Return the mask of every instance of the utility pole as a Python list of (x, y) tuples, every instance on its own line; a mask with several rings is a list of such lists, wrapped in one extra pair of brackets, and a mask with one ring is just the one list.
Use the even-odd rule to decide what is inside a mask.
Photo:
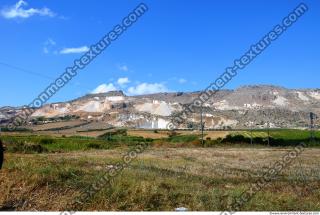
[(312, 112), (310, 112), (310, 138), (311, 142), (314, 142), (315, 138), (315, 135), (314, 126), (315, 128), (314, 124), (315, 114)]
[(267, 138), (268, 146), (270, 146), (270, 123), (268, 120), (267, 125)]
[(250, 143), (252, 146), (253, 142), (253, 122), (250, 122)]
[(200, 119), (201, 133), (201, 141), (202, 147), (204, 145), (204, 141), (203, 137), (204, 137), (203, 131), (204, 127), (203, 120), (203, 104), (201, 104), (200, 113)]
[[(268, 119), (267, 124), (267, 141), (269, 147), (270, 145), (270, 122)], [(265, 111), (263, 111), (263, 114), (266, 118), (266, 114)]]

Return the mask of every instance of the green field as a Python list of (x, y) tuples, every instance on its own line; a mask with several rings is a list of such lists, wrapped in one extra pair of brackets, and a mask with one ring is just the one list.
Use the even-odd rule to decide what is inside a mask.
[[(276, 139), (295, 140), (304, 140), (309, 138), (310, 137), (310, 133), (308, 130), (288, 129), (270, 129), (269, 133), (270, 135), (270, 137), (272, 137)], [(253, 137), (259, 137), (266, 138), (268, 135), (267, 130), (253, 130), (252, 132), (250, 131), (238, 131), (232, 132), (233, 134), (237, 135), (242, 135), (249, 138), (252, 136)], [(320, 131), (315, 131), (315, 137), (319, 138), (320, 140)]]
[[(166, 147), (222, 147), (226, 145), (241, 146), (247, 147), (251, 142), (251, 133), (253, 138), (253, 144), (256, 146), (265, 146), (267, 138), (267, 131), (263, 130), (245, 131), (233, 131), (224, 138), (209, 139), (205, 137), (204, 145), (201, 144), (200, 135), (189, 134), (187, 133), (182, 134), (176, 133), (165, 138), (144, 138), (140, 136), (128, 136), (126, 130), (117, 130), (111, 132), (109, 131), (104, 134), (97, 137), (72, 136), (66, 137), (60, 137), (45, 135), (30, 135), (22, 133), (18, 135), (3, 135), (1, 137), (7, 147), (7, 152), (38, 153), (62, 152), (83, 151), (95, 149), (113, 149), (119, 147), (131, 147), (136, 145), (141, 142), (148, 142), (151, 146)], [(309, 132), (304, 130), (270, 130), (270, 138), (271, 146), (294, 146), (302, 142), (306, 142), (309, 146), (316, 147), (320, 147), (320, 131), (316, 132), (316, 142), (310, 142)]]

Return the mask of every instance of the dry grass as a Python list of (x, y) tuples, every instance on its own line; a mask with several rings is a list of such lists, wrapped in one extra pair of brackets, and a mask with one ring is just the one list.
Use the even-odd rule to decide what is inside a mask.
[(210, 137), (212, 139), (223, 138), (231, 132), (229, 131), (205, 131), (205, 134), (208, 134), (204, 137)]
[[(184, 206), (192, 210), (225, 210), (228, 203), (258, 179), (257, 175), (261, 174), (273, 163), (279, 160), (290, 149), (286, 148), (236, 148), (226, 147), (224, 148), (150, 148), (142, 154), (133, 162), (131, 167), (123, 171), (116, 179), (113, 185), (105, 188), (83, 206), (82, 210), (172, 210), (176, 207)], [(64, 210), (68, 202), (72, 202), (85, 188), (89, 186), (106, 172), (106, 166), (120, 160), (122, 156), (128, 149), (120, 149), (52, 154), (7, 154), (4, 168), (0, 173), (0, 208), (10, 210)], [(264, 189), (257, 194), (254, 199), (244, 206), (243, 210), (297, 210), (320, 210), (320, 166), (320, 149), (306, 149), (297, 160)]]

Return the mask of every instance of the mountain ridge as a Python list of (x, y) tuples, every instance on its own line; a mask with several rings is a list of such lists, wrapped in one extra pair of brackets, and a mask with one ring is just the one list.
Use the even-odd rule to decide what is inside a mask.
[[(320, 90), (316, 88), (312, 89), (288, 89), (280, 86), (270, 85), (245, 85), (232, 90), (227, 89), (218, 91), (207, 101), (204, 104), (203, 115), (206, 128), (215, 129), (256, 127), (259, 128), (269, 125), (275, 128), (286, 128), (307, 127), (309, 120), (308, 113), (313, 112), (318, 116), (320, 113)], [(126, 96), (123, 91), (109, 91), (111, 92), (96, 94), (89, 94), (69, 101), (47, 104), (37, 110), (32, 114), (31, 118), (43, 117), (50, 118), (65, 116), (76, 116), (83, 120), (90, 120), (97, 121), (117, 127), (127, 127), (157, 129), (166, 129), (167, 124), (171, 121), (173, 117), (181, 112), (183, 108), (191, 103), (199, 96), (202, 91), (190, 92), (167, 92), (133, 96)], [(186, 121), (181, 124), (177, 127), (182, 129), (199, 127), (200, 119), (200, 108), (195, 107), (195, 112), (190, 115)], [(6, 107), (0, 109), (0, 122), (5, 122), (19, 113), (22, 109)]]

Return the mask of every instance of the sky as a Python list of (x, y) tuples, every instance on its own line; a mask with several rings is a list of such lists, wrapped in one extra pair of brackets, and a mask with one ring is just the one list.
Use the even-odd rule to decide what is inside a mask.
[[(129, 95), (134, 95), (166, 91), (196, 91), (204, 89), (224, 72), (225, 68), (229, 66), (249, 49), (251, 45), (256, 43), (301, 2), (290, 0), (285, 1), (267, 0), (256, 1), (250, 0), (237, 1), (221, 0), (212, 1), (206, 0), (191, 0), (187, 1), (177, 0), (144, 0), (149, 10), (71, 81), (48, 101), (50, 102), (67, 101), (91, 93), (97, 93), (112, 90), (122, 90)], [(67, 0), (0, 0), (0, 90), (0, 106), (18, 106), (28, 104), (49, 86), (51, 82), (61, 75), (68, 66), (92, 45), (105, 35), (141, 2), (132, 0), (95, 0), (85, 1)], [(269, 84), (292, 88), (319, 88), (320, 51), (320, 1), (303, 1), (309, 8), (308, 12), (304, 15), (278, 39), (224, 87), (231, 90), (244, 85), (259, 84)]]

